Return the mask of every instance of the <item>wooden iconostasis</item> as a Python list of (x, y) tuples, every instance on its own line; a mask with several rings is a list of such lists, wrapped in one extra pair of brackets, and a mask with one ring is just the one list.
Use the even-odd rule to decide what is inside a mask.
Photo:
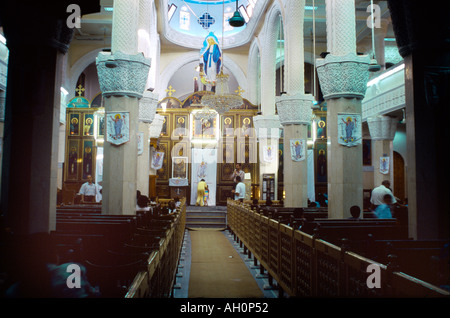
[[(257, 196), (259, 185), (259, 174), (258, 143), (253, 127), (253, 116), (257, 114), (258, 108), (245, 100), (241, 108), (232, 110), (223, 115), (207, 120), (195, 119), (195, 112), (202, 108), (199, 102), (204, 92), (196, 92), (181, 102), (173, 97), (167, 97), (160, 101), (156, 112), (164, 118), (164, 124), (157, 145), (157, 151), (164, 152), (164, 161), (161, 169), (157, 170), (157, 177), (156, 186), (157, 196), (161, 198), (170, 198), (169, 178), (172, 178), (173, 170), (172, 157), (187, 157), (190, 163), (192, 148), (217, 148), (217, 178), (216, 205), (225, 205), (228, 197), (232, 197), (231, 189), (235, 186), (231, 177), (237, 162), (241, 163), (243, 171), (251, 174), (252, 193)], [(191, 185), (191, 164), (188, 163), (188, 175), (189, 185)]]

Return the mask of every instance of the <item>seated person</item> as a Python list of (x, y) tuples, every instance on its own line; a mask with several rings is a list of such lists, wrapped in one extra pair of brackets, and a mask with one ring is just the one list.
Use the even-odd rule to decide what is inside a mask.
[(273, 203), (271, 199), (269, 197), (266, 201), (266, 204), (265, 205), (269, 207), (273, 205)]
[(138, 199), (137, 200), (136, 211), (150, 211), (150, 207), (148, 205), (149, 201), (148, 197), (144, 195), (140, 195)]
[(260, 200), (256, 199), (253, 199), (252, 202), (251, 206), (251, 210), (258, 210), (259, 206), (258, 201)]
[(169, 214), (175, 213), (176, 211), (176, 204), (174, 200), (170, 200), (168, 204)]
[(392, 218), (391, 207), (393, 198), (391, 194), (385, 194), (383, 198), (383, 204), (377, 206), (377, 207), (374, 212), (375, 216), (382, 219)]
[(178, 198), (180, 197), (175, 197), (174, 200), (175, 206), (176, 208), (180, 207), (181, 203), (180, 199)]
[(360, 217), (361, 210), (360, 207), (355, 205), (350, 208), (350, 212), (352, 216), (348, 219), (359, 219)]

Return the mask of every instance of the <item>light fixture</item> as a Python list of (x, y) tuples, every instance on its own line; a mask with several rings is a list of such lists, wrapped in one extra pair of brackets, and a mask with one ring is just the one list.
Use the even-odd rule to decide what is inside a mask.
[(223, 68), (216, 77), (216, 85), (215, 94), (209, 94), (202, 97), (201, 103), (203, 106), (212, 108), (220, 114), (224, 114), (231, 109), (241, 106), (243, 102), (242, 97), (236, 94), (229, 94), (228, 81), (229, 75), (223, 73)]
[(372, 44), (372, 58), (370, 61), (368, 70), (371, 72), (376, 72), (380, 70), (381, 68), (381, 66), (377, 63), (375, 50), (374, 35), (374, 21), (373, 4), (373, 0), (371, 0), (371, 14), (372, 22), (371, 26)]
[(204, 106), (203, 108), (194, 113), (194, 118), (197, 120), (209, 120), (213, 119), (217, 116), (217, 112), (209, 107), (208, 106)]
[[(211, 94), (204, 95), (201, 100), (201, 104), (205, 107), (208, 107), (214, 110), (219, 114), (223, 114), (233, 108), (241, 107), (243, 100), (241, 96), (236, 94), (229, 94), (229, 88), (228, 83), (229, 75), (223, 73), (223, 63), (222, 61), (220, 73), (216, 76), (216, 80), (215, 93)], [(224, 31), (224, 26), (222, 23), (222, 58), (224, 53), (223, 51)], [(223, 2), (223, 16), (224, 14), (224, 0)]]
[(229, 20), (229, 24), (234, 27), (240, 27), (244, 25), (245, 24), (245, 20), (240, 13), (238, 7), (238, 0), (236, 0), (236, 10), (233, 15)]

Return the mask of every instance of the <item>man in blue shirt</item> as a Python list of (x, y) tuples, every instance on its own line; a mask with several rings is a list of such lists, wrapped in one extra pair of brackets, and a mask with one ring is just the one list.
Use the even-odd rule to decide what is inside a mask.
[(374, 212), (377, 218), (383, 219), (392, 218), (391, 208), (390, 207), (392, 203), (392, 195), (388, 194), (385, 194), (383, 198), (383, 201), (384, 203), (380, 205), (376, 208)]

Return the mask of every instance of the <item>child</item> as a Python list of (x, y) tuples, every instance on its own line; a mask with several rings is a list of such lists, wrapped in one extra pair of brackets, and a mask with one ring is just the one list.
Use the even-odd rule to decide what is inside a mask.
[(209, 191), (208, 187), (206, 187), (204, 193), (204, 206), (207, 206), (208, 205)]

